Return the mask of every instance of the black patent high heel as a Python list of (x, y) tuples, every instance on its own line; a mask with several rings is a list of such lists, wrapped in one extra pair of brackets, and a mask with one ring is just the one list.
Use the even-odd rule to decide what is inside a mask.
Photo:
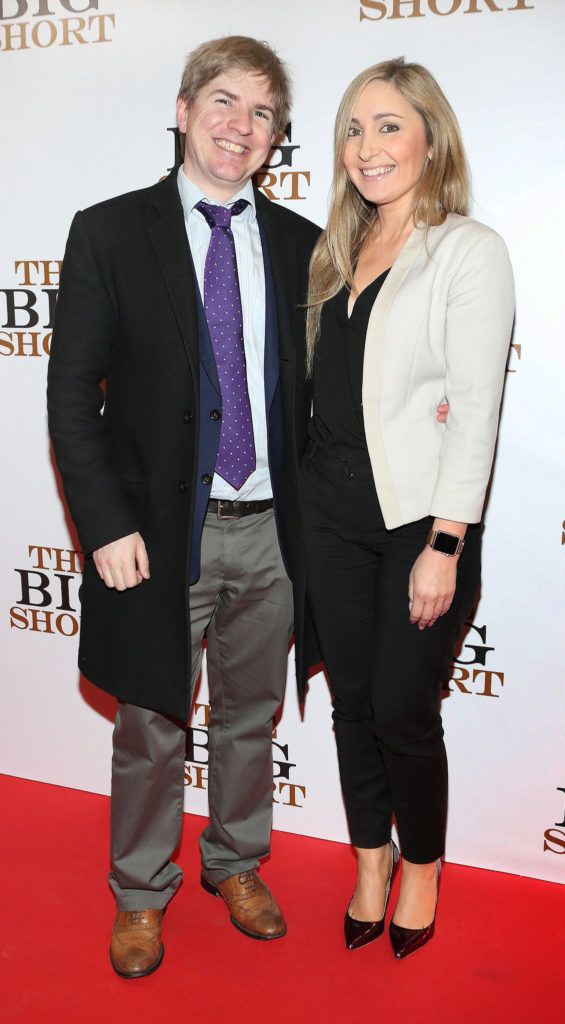
[(400, 856), (398, 848), (391, 838), (390, 842), (391, 850), (391, 865), (386, 885), (383, 915), (381, 919), (375, 922), (359, 921), (350, 916), (349, 911), (353, 897), (351, 899), (345, 915), (344, 924), (344, 932), (346, 947), (350, 950), (358, 949), (380, 937), (383, 933), (386, 912), (394, 870), (399, 861)]
[(439, 887), (441, 867), (441, 860), (436, 861), (436, 878), (437, 884), (436, 907), (432, 921), (428, 926), (418, 929), (411, 929), (398, 926), (391, 920), (389, 927), (389, 935), (395, 959), (402, 959), (415, 952), (431, 940), (435, 932), (435, 923), (439, 893)]

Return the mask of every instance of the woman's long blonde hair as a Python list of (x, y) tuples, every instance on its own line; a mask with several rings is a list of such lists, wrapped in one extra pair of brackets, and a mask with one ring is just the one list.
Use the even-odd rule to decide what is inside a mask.
[(399, 58), (374, 65), (357, 76), (346, 90), (337, 113), (334, 134), (334, 169), (327, 226), (317, 243), (311, 258), (307, 318), (307, 373), (312, 374), (314, 350), (319, 330), (322, 304), (333, 296), (345, 285), (352, 287), (355, 266), (366, 239), (378, 220), (378, 208), (365, 200), (351, 182), (343, 165), (343, 153), (354, 108), (363, 89), (374, 80), (390, 82), (417, 111), (423, 119), (427, 141), (433, 152), (433, 160), (427, 161), (415, 193), (412, 214), (416, 225), (426, 228), (442, 223), (449, 212), (466, 215), (469, 207), (469, 172), (458, 121), (450, 105), (435, 79), (423, 66)]

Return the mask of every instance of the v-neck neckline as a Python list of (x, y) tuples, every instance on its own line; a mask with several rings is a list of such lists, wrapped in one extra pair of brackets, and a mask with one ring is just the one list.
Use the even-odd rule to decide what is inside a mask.
[(349, 300), (351, 292), (347, 295), (346, 302), (346, 312), (347, 322), (350, 322), (360, 301), (367, 291), (377, 284), (381, 279), (386, 277), (389, 274), (392, 267), (389, 267), (378, 275), (363, 288), (357, 295), (350, 312), (349, 309)]

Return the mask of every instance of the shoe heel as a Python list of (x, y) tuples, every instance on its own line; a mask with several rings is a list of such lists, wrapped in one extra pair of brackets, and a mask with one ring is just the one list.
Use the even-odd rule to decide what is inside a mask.
[(383, 915), (379, 921), (373, 922), (358, 921), (349, 916), (349, 908), (354, 897), (352, 897), (345, 915), (344, 928), (345, 943), (348, 950), (355, 950), (372, 942), (381, 936), (383, 932), (387, 908), (394, 871), (400, 859), (400, 853), (392, 838), (390, 842), (391, 852), (391, 864), (386, 884), (385, 893)]
[(436, 905), (431, 923), (426, 927), (418, 929), (410, 929), (398, 926), (391, 919), (389, 927), (389, 935), (395, 959), (402, 959), (416, 951), (431, 940), (435, 933), (435, 925), (439, 893), (441, 866), (441, 858), (436, 861), (436, 884), (437, 888), (436, 899)]
[(201, 874), (200, 881), (201, 887), (208, 893), (216, 897), (220, 897), (220, 893), (218, 889), (211, 883), (207, 880), (203, 874)]

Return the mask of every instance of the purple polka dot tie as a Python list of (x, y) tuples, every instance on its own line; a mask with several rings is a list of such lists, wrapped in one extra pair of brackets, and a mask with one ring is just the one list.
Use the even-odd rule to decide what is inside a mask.
[(241, 198), (230, 209), (201, 202), (195, 206), (205, 217), (212, 231), (205, 263), (204, 280), (204, 307), (216, 363), (222, 399), (222, 418), (216, 472), (238, 491), (256, 467), (256, 458), (251, 411), (247, 383), (246, 365), (243, 338), (243, 320), (234, 241), (230, 225), (232, 216), (237, 216), (249, 203)]

